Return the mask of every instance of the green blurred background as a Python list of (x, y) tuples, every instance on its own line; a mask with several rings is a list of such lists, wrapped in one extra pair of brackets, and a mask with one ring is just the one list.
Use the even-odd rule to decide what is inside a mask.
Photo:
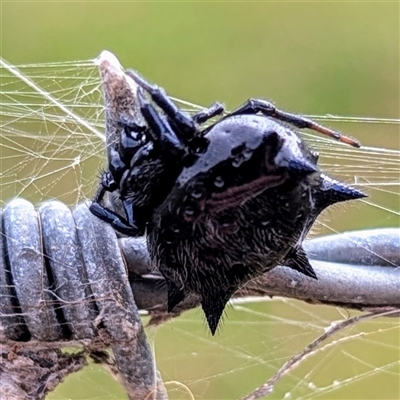
[[(285, 110), (305, 114), (389, 118), (399, 118), (399, 2), (283, 2), (116, 2), (74, 1), (9, 2), (1, 1), (1, 55), (13, 64), (93, 59), (105, 48), (117, 55), (123, 65), (137, 70), (150, 80), (164, 86), (172, 96), (206, 106), (217, 100), (225, 102), (228, 108), (236, 107), (249, 97), (267, 98)], [(334, 320), (345, 318), (347, 314), (334, 309), (305, 305), (291, 301), (272, 301), (231, 308), (227, 314), (223, 328), (216, 338), (209, 338), (201, 313), (196, 310), (157, 329), (154, 342), (157, 363), (165, 381), (179, 381), (187, 385), (196, 399), (237, 399), (263, 383), (288, 357), (300, 350)], [(358, 326), (351, 334), (363, 333), (364, 338), (337, 345), (306, 362), (278, 385), (271, 398), (282, 398), (288, 393), (295, 399), (400, 399), (399, 378), (399, 329), (394, 322), (378, 321)], [(123, 399), (123, 392), (107, 373), (92, 366), (81, 373), (72, 376), (52, 394), (51, 399)], [(398, 225), (398, 216), (378, 208), (348, 207), (326, 217), (329, 224), (339, 230)], [(358, 138), (364, 145), (399, 149), (399, 124), (329, 123), (329, 125)], [(389, 199), (386, 193), (374, 192), (371, 201), (399, 211), (398, 186)], [(171, 399), (190, 399), (189, 394), (172, 383), (168, 385)], [(332, 164), (332, 174), (340, 177), (340, 166)], [(365, 166), (369, 161), (361, 157), (358, 162)], [(384, 177), (385, 165), (383, 159), (382, 172)]]

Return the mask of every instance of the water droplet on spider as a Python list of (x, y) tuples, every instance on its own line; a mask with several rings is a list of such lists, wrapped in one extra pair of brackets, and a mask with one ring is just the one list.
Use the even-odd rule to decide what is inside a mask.
[(202, 191), (198, 189), (194, 189), (191, 193), (191, 196), (196, 199), (200, 199), (203, 195), (203, 192)]
[(243, 157), (239, 156), (235, 157), (232, 161), (232, 166), (235, 167), (240, 167), (240, 165), (244, 162)]
[(249, 160), (251, 157), (253, 153), (253, 150), (248, 148), (245, 148), (242, 154), (244, 159), (247, 160)]
[(215, 177), (214, 181), (214, 185), (219, 188), (223, 187), (225, 183), (225, 182), (222, 176), (218, 176), (216, 177)]
[(190, 216), (194, 215), (195, 211), (193, 207), (189, 206), (185, 208), (184, 211), (185, 214)]
[(263, 220), (265, 221), (261, 221), (261, 225), (264, 226), (264, 227), (269, 225), (270, 223), (270, 221), (268, 220)]
[(172, 232), (177, 233), (181, 232), (180, 231), (179, 227), (174, 226), (171, 228)]

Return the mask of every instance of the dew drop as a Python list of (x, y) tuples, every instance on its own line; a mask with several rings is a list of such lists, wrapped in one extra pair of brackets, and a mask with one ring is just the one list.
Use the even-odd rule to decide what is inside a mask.
[(184, 212), (185, 214), (190, 216), (194, 215), (195, 211), (193, 208), (194, 207), (189, 206), (185, 208)]
[(225, 182), (222, 176), (217, 176), (214, 180), (214, 185), (219, 188), (223, 187), (225, 183)]
[(240, 165), (241, 165), (243, 161), (241, 157), (237, 157), (233, 159), (232, 162), (232, 166), (236, 167), (240, 167)]
[(314, 391), (317, 387), (313, 382), (309, 382), (308, 385), (308, 386), (310, 389), (314, 389)]
[(246, 160), (250, 159), (253, 153), (253, 150), (246, 148), (245, 148), (243, 152), (243, 156), (245, 160)]
[(196, 199), (200, 199), (203, 195), (203, 192), (201, 190), (195, 189), (191, 192), (191, 196)]

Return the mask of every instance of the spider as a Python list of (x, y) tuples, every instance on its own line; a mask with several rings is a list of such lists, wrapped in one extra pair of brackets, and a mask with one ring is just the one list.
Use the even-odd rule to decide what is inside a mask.
[[(311, 278), (317, 278), (302, 247), (302, 242), (320, 212), (333, 203), (364, 197), (363, 193), (326, 176), (317, 168), (318, 155), (307, 147), (292, 127), (311, 129), (356, 147), (360, 146), (358, 142), (300, 116), (284, 112), (265, 100), (251, 99), (231, 113), (227, 113), (219, 102), (191, 116), (179, 109), (162, 88), (149, 83), (133, 71), (125, 71), (138, 84), (137, 97), (145, 124), (141, 125), (124, 116), (120, 118), (121, 132), (119, 147), (110, 149), (108, 170), (103, 173), (98, 191), (89, 210), (120, 233), (131, 236), (147, 235), (149, 251), (153, 262), (165, 279), (168, 287), (168, 306), (169, 312), (188, 296), (195, 295), (202, 305), (210, 330), (214, 335), (226, 304), (236, 290), (250, 280), (280, 264), (285, 265)], [(124, 216), (102, 204), (106, 192), (117, 192), (122, 204)], [(217, 122), (207, 126), (207, 121), (220, 116)], [(145, 93), (149, 94), (152, 103), (145, 98)]]

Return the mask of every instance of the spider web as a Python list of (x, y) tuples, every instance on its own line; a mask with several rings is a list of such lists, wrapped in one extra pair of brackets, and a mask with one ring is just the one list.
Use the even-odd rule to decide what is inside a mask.
[[(9, 199), (22, 196), (35, 204), (55, 198), (72, 206), (93, 196), (99, 172), (105, 163), (103, 101), (97, 68), (92, 61), (22, 65), (13, 66), (1, 59), (0, 177), (0, 207), (4, 207)], [(290, 358), (327, 330), (335, 322), (358, 314), (334, 307), (308, 305), (295, 300), (277, 299), (257, 301), (230, 304), (224, 319), (224, 326), (215, 338), (209, 336), (200, 310), (194, 310), (149, 332), (153, 339), (157, 363), (171, 399), (236, 399), (244, 396), (266, 381)], [(399, 381), (400, 365), (399, 343), (400, 329), (397, 318), (380, 318), (364, 321), (339, 332), (329, 338), (278, 382), (270, 398), (301, 399), (387, 398), (396, 399), (400, 397)], [(351, 229), (358, 229), (399, 225), (400, 178), (399, 119), (388, 119), (333, 116), (309, 116), (343, 131), (377, 132), (362, 149), (354, 149), (325, 138), (304, 133), (304, 137), (321, 156), (321, 167), (330, 175), (361, 188), (370, 196), (351, 205), (334, 207), (322, 216), (312, 234), (335, 233), (349, 228), (346, 219), (351, 213), (352, 221)], [(81, 373), (71, 376), (49, 398), (100, 399), (125, 398), (122, 390), (104, 370), (92, 365)], [(193, 111), (200, 107), (177, 99), (181, 107)]]

